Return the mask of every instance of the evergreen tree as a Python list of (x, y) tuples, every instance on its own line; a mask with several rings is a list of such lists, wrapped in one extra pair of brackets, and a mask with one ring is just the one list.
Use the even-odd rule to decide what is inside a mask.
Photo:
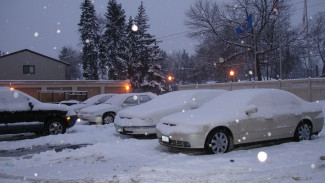
[(122, 8), (121, 4), (117, 4), (116, 0), (109, 0), (107, 8), (107, 11), (105, 15), (106, 21), (105, 32), (101, 39), (100, 48), (100, 54), (99, 52), (101, 62), (100, 66), (102, 77), (115, 80), (122, 80), (126, 79), (126, 64), (122, 54), (125, 49), (124, 47), (125, 45), (126, 32), (125, 31), (126, 27), (125, 22), (125, 12)]
[(159, 57), (159, 52), (160, 52), (159, 48), (156, 44), (156, 39), (152, 35), (148, 33), (148, 29), (151, 27), (146, 23), (150, 20), (146, 14), (145, 9), (142, 2), (138, 9), (138, 13), (135, 18), (135, 22), (138, 27), (137, 36), (137, 50), (138, 58), (140, 63), (139, 65), (140, 67), (138, 71), (141, 76), (139, 79), (139, 82), (142, 89), (146, 91), (161, 92), (163, 91), (163, 84), (165, 81), (160, 65), (157, 63), (163, 58)]
[(79, 30), (81, 34), (81, 39), (83, 46), (82, 51), (83, 49), (82, 61), (83, 75), (84, 79), (91, 80), (98, 80), (98, 26), (98, 22), (95, 11), (94, 7), (90, 0), (84, 0), (84, 1), (81, 5), (82, 14), (81, 15), (79, 26)]
[(69, 47), (63, 47), (60, 53), (59, 58), (62, 61), (66, 62), (70, 64), (70, 66), (66, 67), (66, 79), (69, 80), (79, 80), (81, 77), (81, 71), (82, 55), (77, 51)]
[(139, 82), (142, 76), (142, 72), (139, 72), (142, 67), (141, 61), (140, 63), (138, 55), (139, 56), (137, 47), (138, 39), (137, 32), (136, 32), (132, 30), (132, 26), (135, 25), (132, 17), (130, 17), (128, 23), (126, 31), (126, 36), (127, 42), (125, 42), (125, 49), (123, 53), (123, 57), (126, 63), (127, 73), (127, 79), (129, 79), (132, 88), (140, 88), (141, 86)]

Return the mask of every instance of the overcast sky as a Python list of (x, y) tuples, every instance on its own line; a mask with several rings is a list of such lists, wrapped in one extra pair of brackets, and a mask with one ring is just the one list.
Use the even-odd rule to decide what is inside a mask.
[[(6, 52), (10, 53), (24, 49), (29, 49), (54, 58), (58, 58), (58, 55), (63, 46), (70, 46), (77, 49), (81, 49), (80, 40), (80, 36), (77, 25), (79, 22), (81, 13), (80, 6), (83, 0), (0, 0), (0, 50)], [(186, 37), (186, 31), (189, 31), (184, 24), (185, 17), (185, 13), (196, 0), (143, 0), (145, 8), (150, 19), (149, 23), (151, 26), (150, 33), (163, 41), (160, 45), (160, 48), (168, 52), (187, 50), (190, 54), (194, 54), (194, 46), (197, 42)], [(127, 18), (130, 16), (136, 16), (141, 0), (117, 0), (125, 10)], [(307, 0), (308, 4), (308, 12), (310, 16), (319, 11), (324, 11), (325, 7), (325, 0)], [(291, 0), (293, 5), (296, 9), (293, 21), (296, 25), (302, 21), (303, 4), (303, 0)], [(108, 0), (93, 0), (97, 14), (105, 14)], [(221, 3), (222, 0), (215, 0)]]

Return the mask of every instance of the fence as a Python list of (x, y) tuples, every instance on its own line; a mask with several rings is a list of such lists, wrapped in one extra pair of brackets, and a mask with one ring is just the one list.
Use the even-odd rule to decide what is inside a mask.
[[(95, 80), (0, 80), (0, 86), (12, 87), (28, 94), (43, 101), (47, 101), (49, 99), (45, 99), (45, 91), (49, 91), (50, 93), (53, 91), (61, 91), (61, 97), (54, 101), (60, 100), (71, 99), (66, 97), (64, 91), (83, 91), (87, 93), (87, 97), (91, 97), (95, 95), (106, 93), (129, 93), (129, 89), (126, 88), (126, 86), (129, 86), (129, 82), (121, 80), (120, 81), (104, 80), (99, 80), (101, 81)], [(43, 92), (40, 94), (41, 90)]]
[(222, 89), (231, 91), (232, 90), (244, 89), (253, 88), (274, 88), (284, 90), (292, 93), (304, 99), (305, 100), (310, 101), (325, 100), (325, 78), (309, 78), (307, 79), (281, 80), (271, 81), (263, 81), (241, 82), (222, 83), (210, 84), (205, 84), (183, 85), (179, 85), (178, 90), (201, 89)]

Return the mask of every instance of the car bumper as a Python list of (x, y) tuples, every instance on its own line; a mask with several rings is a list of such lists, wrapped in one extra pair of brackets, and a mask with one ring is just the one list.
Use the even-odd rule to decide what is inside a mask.
[(156, 127), (155, 125), (149, 126), (120, 126), (115, 124), (115, 127), (118, 132), (122, 134), (137, 135), (147, 135), (156, 134)]
[(166, 146), (170, 147), (183, 148), (190, 148), (199, 149), (204, 148), (205, 140), (206, 136), (205, 133), (201, 132), (195, 133), (162, 133), (158, 128), (157, 131), (157, 137), (159, 141), (160, 144)]
[(87, 121), (91, 123), (103, 124), (102, 123), (102, 116), (86, 115), (80, 114), (79, 116), (78, 114), (79, 119), (84, 120), (82, 121)]
[(67, 121), (68, 123), (67, 128), (70, 128), (74, 126), (75, 125), (78, 118), (78, 116), (76, 115), (72, 115), (74, 116), (69, 116), (70, 118), (71, 119)]

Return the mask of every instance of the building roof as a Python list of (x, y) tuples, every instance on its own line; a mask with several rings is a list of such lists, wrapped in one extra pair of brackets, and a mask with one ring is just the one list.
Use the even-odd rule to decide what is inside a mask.
[(66, 62), (58, 60), (42, 54), (32, 51), (28, 49), (24, 49), (22, 50), (8, 54), (1, 56), (0, 57), (1, 58), (2, 58), (16, 54), (23, 52), (29, 52), (40, 56), (54, 61), (65, 64), (69, 66), (70, 66), (70, 64)]

